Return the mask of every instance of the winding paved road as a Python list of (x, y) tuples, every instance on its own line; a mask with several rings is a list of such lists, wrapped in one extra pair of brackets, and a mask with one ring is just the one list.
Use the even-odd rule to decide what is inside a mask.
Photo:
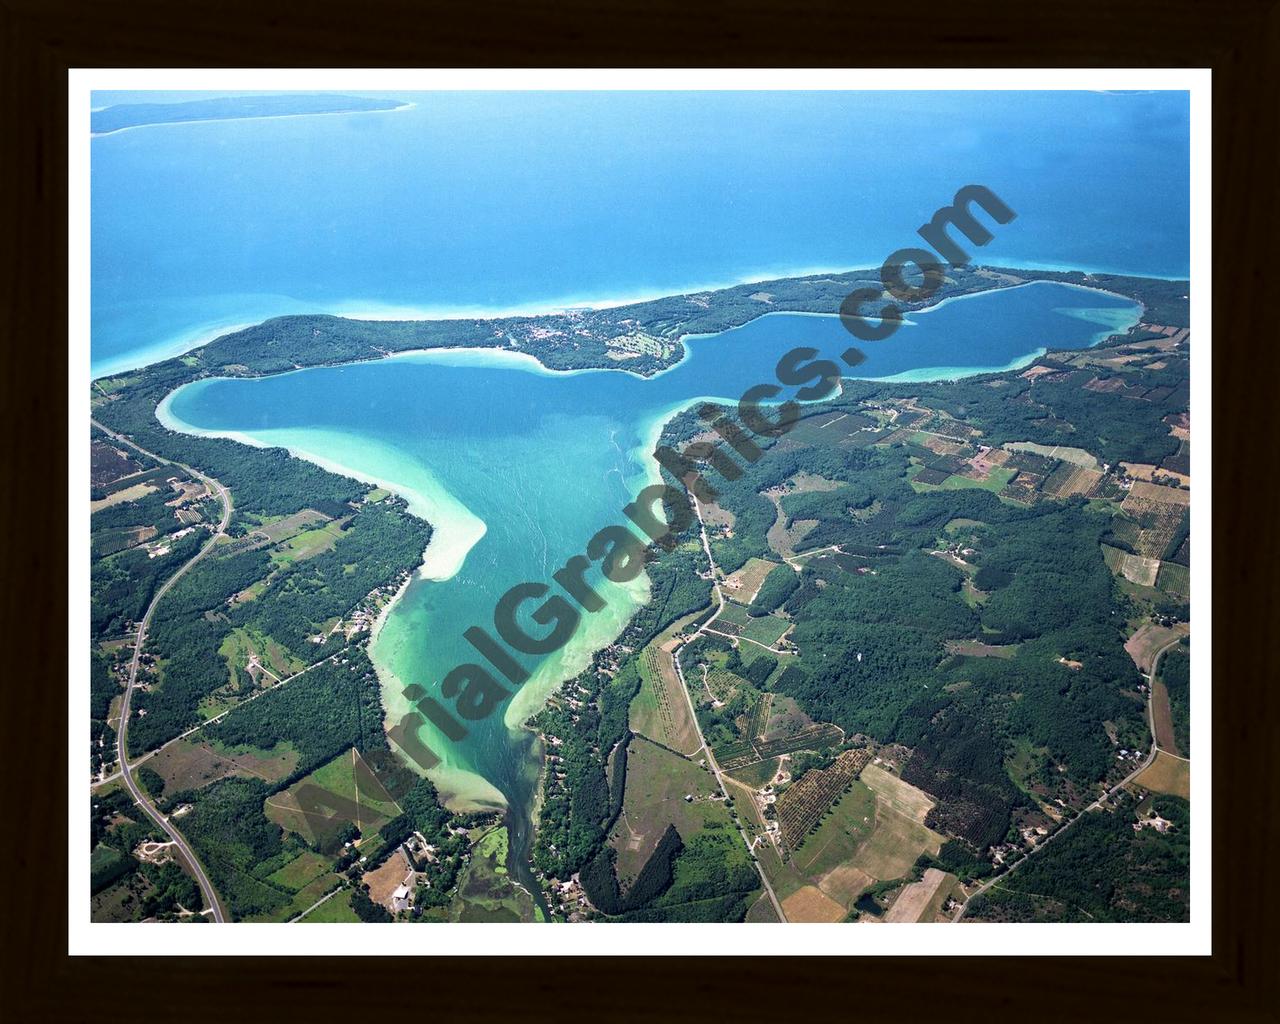
[(135, 780), (127, 756), (127, 732), (130, 715), (130, 707), (147, 630), (155, 610), (162, 598), (183, 575), (206, 555), (226, 532), (233, 509), (231, 494), (221, 483), (185, 465), (160, 457), (91, 419), (93, 425), (115, 440), (163, 464), (180, 468), (206, 484), (210, 491), (218, 495), (223, 505), (223, 514), (217, 529), (195, 555), (178, 569), (155, 593), (139, 625), (127, 682), (121, 705), (117, 744), (120, 772), (135, 802), (168, 836), (198, 884), (215, 922), (226, 922), (226, 915), (213, 886), (196, 854), (181, 834), (159, 810)]

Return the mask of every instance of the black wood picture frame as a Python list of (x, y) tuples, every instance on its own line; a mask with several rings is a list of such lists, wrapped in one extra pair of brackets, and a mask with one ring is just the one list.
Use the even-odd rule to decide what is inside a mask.
[[(0, 1005), (12, 1020), (219, 1020), (305, 1014), (324, 1019), (398, 1011), (443, 1020), (571, 1019), (788, 1020), (816, 1012), (847, 1018), (1274, 1020), (1280, 1016), (1277, 976), (1277, 882), (1271, 860), (1278, 806), (1274, 655), (1277, 461), (1274, 286), (1280, 78), (1280, 4), (1258, 0), (1040, 3), (866, 5), (742, 0), (711, 4), (493, 1), (485, 5), (321, 0), (290, 6), (245, 0), (200, 4), (0, 0), (0, 101), (4, 107), (3, 332), (4, 567), (7, 680), (3, 749), (9, 778), (0, 917), (8, 938)], [(67, 70), (73, 67), (494, 67), (498, 66), (765, 67), (1209, 67), (1213, 68), (1214, 614), (1213, 955), (1193, 958), (721, 958), (709, 941), (706, 959), (468, 959), (184, 958), (163, 960), (67, 956), (66, 868), (67, 560), (65, 551), (67, 478)]]

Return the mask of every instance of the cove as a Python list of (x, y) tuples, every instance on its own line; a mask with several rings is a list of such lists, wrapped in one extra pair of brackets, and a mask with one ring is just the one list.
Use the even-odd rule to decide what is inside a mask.
[[(837, 361), (851, 339), (835, 316), (773, 313), (718, 335), (686, 338), (683, 360), (648, 380), (621, 369), (553, 372), (518, 352), (437, 350), (348, 365), (305, 369), (266, 378), (201, 380), (181, 388), (162, 403), (157, 415), (172, 429), (288, 448), (302, 458), (397, 491), (436, 529), (420, 570), (385, 616), (372, 647), (389, 726), (408, 710), (404, 687), (415, 682), (435, 695), (447, 671), (476, 656), (461, 634), (469, 625), (491, 626), (495, 600), (511, 586), (526, 581), (545, 581), (601, 527), (622, 521), (621, 510), (645, 484), (659, 479), (651, 453), (662, 425), (673, 413), (702, 398), (735, 402), (748, 387), (775, 381), (774, 364), (789, 349), (806, 345)], [(1137, 322), (1141, 307), (1107, 292), (1054, 283), (1036, 283), (954, 299), (914, 314), (890, 340), (860, 346), (868, 357), (856, 374), (865, 379), (926, 380), (1015, 368), (1049, 348), (1084, 348)], [(474, 724), (465, 740), (454, 744), (427, 723), (421, 739), (444, 760), (431, 774), (453, 807), (509, 807), (512, 866), (525, 881), (532, 805), (539, 758), (522, 724), (563, 680), (585, 667), (593, 653), (616, 637), (648, 593), (645, 578), (622, 587), (602, 579), (597, 569), (589, 579), (608, 605), (583, 619), (569, 645), (540, 661), (524, 659), (533, 674), (502, 711)]]

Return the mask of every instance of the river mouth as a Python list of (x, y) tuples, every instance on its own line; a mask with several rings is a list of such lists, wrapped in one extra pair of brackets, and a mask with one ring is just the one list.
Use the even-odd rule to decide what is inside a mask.
[[(463, 634), (473, 625), (494, 633), (494, 607), (500, 595), (519, 583), (552, 584), (553, 574), (603, 527), (627, 522), (621, 510), (658, 471), (650, 454), (658, 430), (673, 412), (709, 396), (732, 402), (751, 386), (775, 381), (775, 364), (783, 354), (801, 345), (837, 359), (850, 340), (836, 317), (774, 313), (718, 335), (689, 339), (683, 361), (648, 380), (616, 369), (555, 373), (502, 353), (423, 353), (351, 365), (318, 367), (262, 378), (206, 378), (170, 394), (157, 412), (165, 426), (192, 433), (226, 436), (253, 444), (285, 447), (309, 461), (395, 491), (436, 528), (423, 563), (384, 618), (371, 650), (382, 684), (388, 726), (396, 724), (412, 705), (405, 688), (416, 683), (438, 698), (441, 679), (456, 666), (481, 661)], [(431, 775), (454, 809), (506, 808), (512, 876), (537, 894), (529, 860), (540, 757), (534, 736), (523, 726), (560, 684), (587, 666), (593, 654), (617, 637), (649, 593), (645, 577), (625, 586), (608, 582), (594, 566), (587, 578), (606, 603), (600, 612), (582, 613), (568, 645), (544, 659), (519, 658), (532, 677), (486, 717), (466, 723), (466, 736), (455, 741), (428, 722), (419, 738), (442, 759)], [(1058, 284), (1037, 284), (986, 292), (915, 313), (892, 340), (870, 347), (859, 376), (874, 379), (939, 379), (1018, 367), (1046, 347), (1082, 349), (1137, 321), (1140, 307), (1115, 295)], [(527, 631), (545, 633), (524, 614)]]

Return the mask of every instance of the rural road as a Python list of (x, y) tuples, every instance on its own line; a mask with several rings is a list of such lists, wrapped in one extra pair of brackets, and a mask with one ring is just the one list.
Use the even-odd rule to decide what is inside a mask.
[[(679, 655), (684, 643), (671, 650), (671, 657), (687, 703), (701, 749), (705, 752), (706, 758), (728, 807), (732, 807), (733, 803), (722, 777), (721, 770), (710, 748), (706, 742), (696, 715), (696, 711), (680, 661)], [(701, 633), (716, 619), (725, 605), (725, 599), (721, 590), (699, 503), (695, 497), (694, 506), (699, 520), (702, 543), (711, 569), (713, 586), (719, 604), (712, 616), (697, 629), (694, 635)], [(755, 853), (750, 839), (742, 825), (738, 823), (738, 830), (750, 855), (780, 922), (786, 923), (787, 919), (772, 887)]]
[(1152, 708), (1152, 684), (1155, 678), (1160, 659), (1166, 651), (1177, 645), (1184, 638), (1180, 636), (1161, 647), (1153, 656), (1151, 674), (1141, 673), (1148, 683), (1147, 719), (1151, 735), (1151, 749), (1142, 764), (1123, 779), (1105, 792), (1076, 816), (1047, 837), (1044, 841), (1031, 849), (1026, 856), (1012, 866), (1005, 872), (987, 881), (966, 900), (951, 923), (960, 923), (973, 900), (1000, 882), (1008, 878), (1015, 870), (1089, 813), (1099, 809), (1103, 803), (1113, 797), (1153, 763), (1160, 749), (1156, 739)]
[(117, 744), (120, 773), (135, 802), (169, 837), (199, 885), (204, 899), (210, 908), (215, 922), (224, 923), (226, 917), (215, 890), (196, 854), (180, 833), (158, 809), (136, 782), (127, 757), (127, 732), (130, 715), (130, 707), (147, 630), (156, 608), (165, 595), (180, 578), (207, 554), (225, 533), (233, 510), (231, 495), (221, 483), (184, 465), (155, 455), (91, 419), (93, 425), (115, 440), (163, 464), (177, 466), (201, 481), (222, 500), (223, 513), (220, 523), (210, 538), (191, 559), (184, 563), (155, 593), (138, 627), (128, 678), (121, 705)]

